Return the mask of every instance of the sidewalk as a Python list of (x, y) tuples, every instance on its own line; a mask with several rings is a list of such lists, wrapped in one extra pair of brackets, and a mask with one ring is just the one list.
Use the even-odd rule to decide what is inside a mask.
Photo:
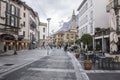
[[(81, 58), (75, 59), (77, 63), (78, 66), (79, 64), (80, 68), (79, 68), (81, 72), (82, 70), (82, 73), (85, 73), (89, 79), (90, 80), (120, 80), (120, 76), (119, 78), (120, 74), (120, 70), (100, 70), (96, 68), (92, 67), (94, 68), (91, 70), (84, 70), (83, 67), (83, 60), (81, 56), (79, 57)], [(71, 52), (71, 54), (72, 54), (72, 53)], [(73, 55), (74, 55), (74, 54), (73, 53)]]
[(19, 69), (19, 68), (29, 64), (47, 55), (47, 51), (44, 49), (36, 49), (32, 50), (25, 50), (17, 51), (18, 55), (13, 55), (12, 50), (10, 54), (10, 52), (8, 52), (2, 55), (0, 55), (0, 75), (11, 72), (12, 70)]

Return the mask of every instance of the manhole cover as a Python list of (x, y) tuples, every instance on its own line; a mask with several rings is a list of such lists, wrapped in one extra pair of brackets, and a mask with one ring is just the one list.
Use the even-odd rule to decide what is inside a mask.
[(4, 66), (11, 66), (15, 64), (13, 64), (4, 64)]

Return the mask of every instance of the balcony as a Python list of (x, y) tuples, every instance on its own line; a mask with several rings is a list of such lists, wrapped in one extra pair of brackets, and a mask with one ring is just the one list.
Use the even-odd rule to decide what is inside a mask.
[(109, 35), (110, 33), (109, 27), (108, 29), (100, 29), (99, 31), (95, 31), (95, 37), (98, 37), (104, 35)]
[(116, 9), (120, 9), (120, 1), (118, 0), (112, 0), (106, 7), (106, 11), (109, 12), (110, 12), (110, 11), (112, 8), (116, 10)]
[(32, 28), (36, 28), (36, 26), (35, 22), (31, 20), (30, 23), (30, 27)]

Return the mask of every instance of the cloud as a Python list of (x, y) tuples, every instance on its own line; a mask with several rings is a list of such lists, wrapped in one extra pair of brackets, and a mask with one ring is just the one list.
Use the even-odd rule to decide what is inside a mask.
[(22, 0), (24, 1), (31, 7), (36, 11), (39, 13), (40, 19), (41, 20), (45, 22), (48, 22), (45, 20), (49, 17), (53, 18), (51, 19), (50, 32), (54, 29), (54, 31), (57, 31), (59, 28), (59, 23), (61, 20), (66, 21), (67, 21), (69, 17), (69, 20), (72, 15), (73, 9), (76, 10), (77, 10), (77, 9), (79, 6), (82, 0)]

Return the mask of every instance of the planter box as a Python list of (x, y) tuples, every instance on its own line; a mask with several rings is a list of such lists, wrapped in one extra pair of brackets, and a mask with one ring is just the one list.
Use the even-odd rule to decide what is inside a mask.
[(76, 53), (75, 56), (77, 58), (79, 58), (80, 54), (78, 53)]
[(87, 70), (91, 70), (92, 68), (92, 62), (90, 61), (85, 61), (84, 64), (84, 69)]

